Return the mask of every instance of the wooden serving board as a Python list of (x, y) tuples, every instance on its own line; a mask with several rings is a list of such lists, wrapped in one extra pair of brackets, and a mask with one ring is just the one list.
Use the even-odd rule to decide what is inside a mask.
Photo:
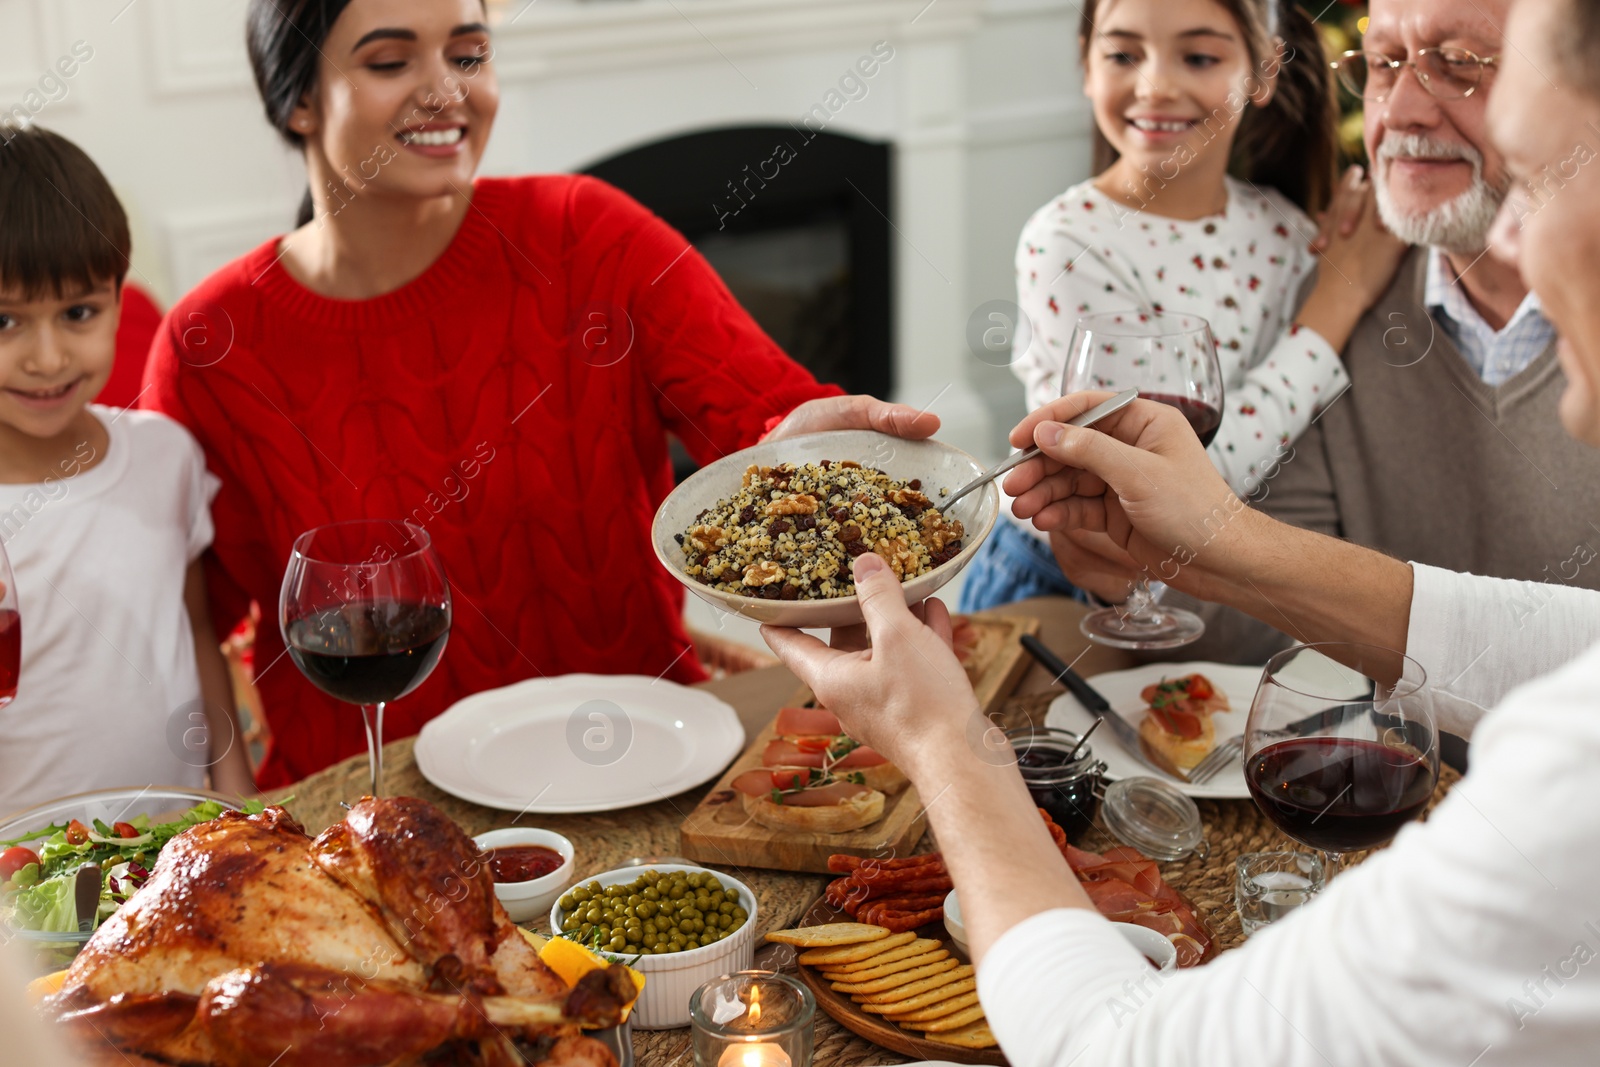
[[(810, 966), (797, 964), (798, 975), (812, 992), (819, 1008), (841, 1025), (863, 1038), (881, 1047), (923, 1060), (970, 1064), (1005, 1065), (1009, 1062), (999, 1048), (969, 1049), (935, 1041), (900, 1027), (882, 1016), (864, 1012), (848, 995), (834, 990), (830, 981), (818, 970)], [(819, 898), (796, 925), (803, 927), (856, 920)], [(966, 955), (956, 947), (940, 920), (915, 930), (917, 937), (936, 939), (956, 958), (968, 963)]]
[[(767, 828), (747, 818), (738, 794), (729, 785), (739, 774), (761, 766), (764, 749), (777, 736), (774, 722), (767, 725), (684, 821), (680, 830), (680, 851), (697, 862), (828, 874), (827, 857), (839, 853), (863, 856), (912, 853), (926, 830), (926, 814), (914, 787), (886, 798), (884, 816), (863, 829), (841, 833), (804, 833)], [(998, 709), (1020, 680), (1031, 662), (1018, 641), (1022, 634), (1037, 634), (1041, 624), (1036, 618), (980, 615), (968, 616), (978, 635), (977, 654), (982, 659), (969, 670), (982, 709), (986, 714)], [(791, 705), (805, 705), (814, 701), (814, 695), (803, 686), (790, 701)]]
[(1034, 617), (978, 614), (965, 616), (983, 636), (978, 653), (985, 661), (969, 667), (968, 672), (982, 712), (986, 715), (996, 712), (1009, 697), (1032, 665), (1032, 659), (1020, 642), (1022, 635), (1038, 636), (1042, 622)]

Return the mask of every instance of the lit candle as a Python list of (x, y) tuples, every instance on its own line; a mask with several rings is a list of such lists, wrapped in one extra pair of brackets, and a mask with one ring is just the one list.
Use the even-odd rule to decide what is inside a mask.
[(804, 985), (792, 978), (772, 972), (748, 970), (722, 976), (696, 990), (690, 1001), (695, 1067), (812, 1067), (814, 1000)]
[(791, 1067), (791, 1058), (779, 1045), (763, 1043), (733, 1045), (725, 1050), (718, 1062), (718, 1067)]
[[(726, 1049), (718, 1063), (718, 1067), (791, 1067), (791, 1059), (781, 1046), (765, 1042), (736, 1044)], [(755, 985), (750, 988), (744, 1022), (752, 1029), (759, 1026), (762, 1019), (761, 986)]]

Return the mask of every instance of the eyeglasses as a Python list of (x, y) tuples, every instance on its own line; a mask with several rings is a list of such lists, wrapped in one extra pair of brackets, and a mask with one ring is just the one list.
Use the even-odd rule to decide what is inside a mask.
[(1381, 102), (1393, 91), (1401, 70), (1407, 67), (1412, 68), (1420, 85), (1435, 98), (1457, 99), (1471, 96), (1483, 81), (1485, 68), (1495, 68), (1500, 56), (1481, 57), (1465, 49), (1442, 47), (1419, 49), (1413, 59), (1393, 59), (1380, 53), (1349, 51), (1331, 63), (1341, 84), (1352, 94), (1368, 101)]

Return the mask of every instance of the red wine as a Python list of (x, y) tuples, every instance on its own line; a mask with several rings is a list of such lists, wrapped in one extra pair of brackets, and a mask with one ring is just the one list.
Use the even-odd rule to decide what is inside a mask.
[(444, 649), (449, 629), (449, 610), (437, 605), (395, 601), (360, 601), (302, 616), (287, 626), (288, 650), (298, 667), (315, 686), (338, 699), (361, 705), (395, 700), (408, 693), (428, 675)]
[(18, 612), (12, 609), (2, 609), (0, 613), (0, 706), (10, 703), (17, 695), (21, 650), (21, 624)]
[(1177, 408), (1185, 417), (1199, 438), (1203, 446), (1209, 446), (1219, 429), (1222, 417), (1218, 409), (1202, 402), (1174, 394), (1140, 393), (1142, 398), (1159, 402)]
[(1415, 750), (1390, 747), (1374, 741), (1328, 737), (1310, 737), (1278, 742), (1263, 749), (1247, 764), (1245, 777), (1250, 791), (1261, 811), (1289, 836), (1310, 847), (1338, 852), (1363, 850), (1386, 842), (1422, 811), (1433, 791), (1434, 776), (1426, 760)]

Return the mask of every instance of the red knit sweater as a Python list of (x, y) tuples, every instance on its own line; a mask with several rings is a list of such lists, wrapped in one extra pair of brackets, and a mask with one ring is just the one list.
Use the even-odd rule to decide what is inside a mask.
[(387, 710), (386, 736), (404, 737), (466, 695), (531, 677), (577, 672), (636, 673), (690, 682), (703, 678), (681, 620), (683, 591), (655, 560), (648, 539), (650, 518), (672, 485), (667, 444), (670, 429), (701, 463), (752, 444), (773, 422), (804, 400), (839, 393), (818, 383), (763, 334), (684, 238), (617, 189), (583, 176), (479, 179), (467, 218), (446, 251), (417, 280), (364, 302), (326, 299), (302, 287), (278, 264), (275, 240), (216, 272), (172, 309), (152, 349), (144, 402), (192, 429), (223, 485), (213, 507), (217, 535), (207, 569), (217, 626), (225, 633), (256, 599), (264, 609), (255, 660), (273, 743), (257, 778), (263, 787), (279, 787), (365, 749), (359, 711), (315, 690), (284, 656), (276, 619), (280, 585), (292, 540), (313, 525), (355, 518), (408, 517), (429, 529), (453, 589), (453, 630), (442, 660), (423, 686)]

